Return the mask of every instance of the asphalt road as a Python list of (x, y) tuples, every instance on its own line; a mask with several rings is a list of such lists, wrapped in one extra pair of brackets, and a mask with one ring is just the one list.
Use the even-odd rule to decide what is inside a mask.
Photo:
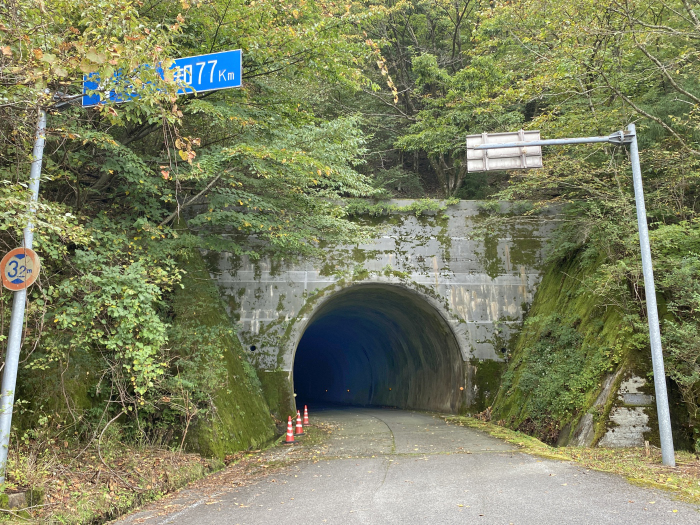
[(700, 514), (697, 507), (675, 501), (665, 492), (632, 486), (620, 477), (585, 469), (570, 463), (543, 459), (518, 452), (512, 446), (472, 429), (450, 425), (427, 414), (395, 410), (354, 409), (315, 411), (311, 417), (335, 425), (321, 459), (301, 461), (247, 485), (188, 490), (170, 497), (171, 504), (148, 508), (119, 522), (123, 524), (145, 523), (149, 525), (184, 524), (243, 524), (260, 525), (283, 524), (578, 524), (699, 524)]

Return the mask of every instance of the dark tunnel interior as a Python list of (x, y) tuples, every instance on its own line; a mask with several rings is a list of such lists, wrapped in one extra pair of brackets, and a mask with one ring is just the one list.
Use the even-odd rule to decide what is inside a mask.
[(330, 403), (367, 406), (371, 405), (457, 412), (464, 393), (459, 388), (464, 386), (463, 360), (457, 342), (450, 327), (438, 312), (420, 295), (399, 286), (373, 284), (355, 286), (338, 293), (323, 304), (311, 319), (298, 345), (295, 356), (293, 375), (297, 405)]

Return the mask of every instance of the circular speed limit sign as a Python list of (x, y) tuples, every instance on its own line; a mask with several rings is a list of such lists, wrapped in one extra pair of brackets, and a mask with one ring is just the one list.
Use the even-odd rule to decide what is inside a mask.
[(28, 287), (34, 283), (39, 275), (40, 263), (38, 256), (32, 249), (26, 248), (17, 248), (12, 250), (5, 255), (0, 263), (0, 270), (3, 286), (12, 291), (18, 291)]

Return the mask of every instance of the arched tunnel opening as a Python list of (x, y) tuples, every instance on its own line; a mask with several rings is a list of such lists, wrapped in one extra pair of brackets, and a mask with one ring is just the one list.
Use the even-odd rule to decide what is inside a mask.
[(426, 299), (417, 293), (396, 285), (366, 284), (351, 287), (326, 300), (310, 320), (296, 350), (293, 372), (294, 386), (297, 404), (338, 404), (392, 407), (457, 412), (464, 397), (463, 359), (458, 343), (448, 323)]

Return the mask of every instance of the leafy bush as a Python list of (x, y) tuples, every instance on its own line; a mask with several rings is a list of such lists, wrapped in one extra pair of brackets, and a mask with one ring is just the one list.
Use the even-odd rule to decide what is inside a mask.
[(610, 350), (602, 346), (587, 348), (583, 343), (583, 337), (576, 329), (577, 322), (565, 323), (559, 315), (554, 314), (546, 317), (533, 317), (528, 319), (527, 324), (531, 327), (537, 326), (540, 335), (522, 352), (521, 361), (528, 363), (523, 368), (518, 387), (526, 396), (530, 415), (538, 431), (562, 422), (568, 422), (583, 409), (593, 387), (597, 384), (602, 373), (610, 368)]

